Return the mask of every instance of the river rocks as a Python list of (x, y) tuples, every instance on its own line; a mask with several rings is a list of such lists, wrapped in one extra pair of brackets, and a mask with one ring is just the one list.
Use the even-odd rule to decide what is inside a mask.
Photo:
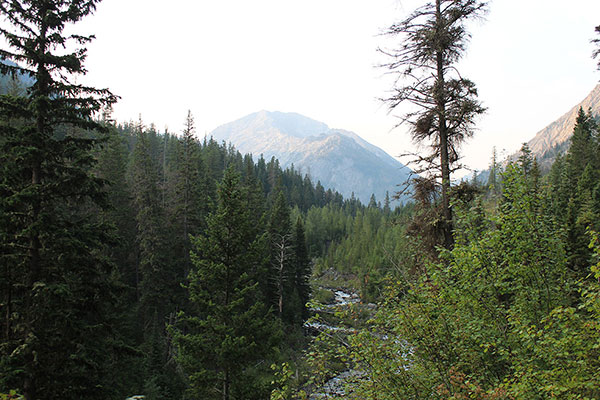
[[(342, 342), (346, 341), (347, 336), (358, 332), (357, 327), (372, 315), (375, 310), (375, 304), (363, 304), (357, 291), (345, 288), (320, 287), (318, 290), (332, 292), (335, 296), (326, 304), (316, 304), (310, 310), (317, 315), (305, 323), (304, 327), (308, 333), (315, 336), (322, 332), (331, 337), (335, 337)], [(343, 398), (351, 393), (346, 392), (351, 388), (350, 382), (358, 376), (358, 371), (351, 369), (347, 369), (326, 381), (322, 386), (312, 391), (309, 400), (315, 400), (329, 398)]]

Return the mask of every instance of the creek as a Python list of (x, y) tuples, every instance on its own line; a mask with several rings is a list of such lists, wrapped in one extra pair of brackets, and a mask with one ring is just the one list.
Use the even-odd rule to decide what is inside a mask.
[[(312, 308), (313, 312), (327, 317), (316, 320), (307, 321), (304, 325), (307, 330), (315, 335), (323, 332), (328, 335), (343, 338), (347, 335), (356, 332), (356, 328), (349, 326), (341, 321), (337, 318), (331, 318), (336, 312), (343, 311), (353, 305), (356, 305), (370, 310), (374, 310), (375, 306), (371, 304), (365, 305), (360, 305), (361, 300), (357, 292), (351, 289), (322, 287), (319, 289), (331, 291), (334, 295), (331, 301), (325, 304)], [(348, 369), (338, 373), (329, 379), (317, 389), (311, 393), (309, 399), (314, 400), (332, 398), (344, 398), (346, 395), (346, 384), (353, 378), (357, 377), (358, 371), (352, 369)]]

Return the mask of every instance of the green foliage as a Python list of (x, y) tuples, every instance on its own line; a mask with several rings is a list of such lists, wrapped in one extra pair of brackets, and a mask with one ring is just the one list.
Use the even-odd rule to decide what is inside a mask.
[(299, 303), (296, 309), (301, 321), (308, 319), (308, 310), (306, 306), (311, 293), (311, 288), (309, 283), (309, 279), (311, 275), (312, 264), (308, 254), (304, 226), (301, 218), (297, 217), (295, 227), (292, 239), (293, 243), (293, 254), (294, 282), (293, 289), (295, 292)]
[(137, 285), (140, 303), (140, 315), (145, 325), (149, 325), (156, 312), (161, 320), (175, 304), (172, 298), (174, 289), (178, 288), (183, 276), (175, 271), (169, 261), (168, 255), (169, 243), (165, 226), (165, 210), (161, 201), (163, 197), (160, 186), (160, 170), (156, 159), (153, 155), (156, 151), (157, 133), (152, 129), (145, 129), (140, 120), (136, 128), (137, 138), (132, 155), (129, 180), (132, 189), (134, 209), (136, 213), (135, 218), (137, 225), (136, 240), (138, 244), (139, 258), (138, 264), (139, 274)]
[(549, 199), (551, 210), (564, 227), (567, 238), (567, 251), (570, 268), (583, 278), (587, 275), (592, 253), (588, 247), (587, 229), (600, 230), (600, 213), (598, 193), (597, 189), (600, 178), (600, 158), (599, 153), (600, 145), (597, 124), (590, 114), (580, 108), (571, 140), (571, 145), (565, 157), (557, 159), (550, 172)]
[[(322, 250), (326, 253), (316, 261), (314, 273), (323, 278), (332, 271), (344, 277), (351, 282), (337, 283), (342, 285), (351, 284), (359, 288), (364, 300), (373, 301), (379, 297), (382, 283), (388, 275), (395, 273), (397, 263), (410, 258), (411, 245), (406, 239), (406, 225), (401, 214), (406, 211), (401, 209), (389, 214), (384, 209), (376, 208), (364, 208), (356, 210), (354, 216), (349, 215), (347, 211), (333, 207), (327, 207), (320, 209), (310, 209), (307, 218), (307, 237), (311, 240), (315, 240), (321, 237), (330, 237), (328, 247)], [(337, 284), (334, 280), (325, 284)], [(317, 250), (316, 244), (312, 249)]]
[(319, 288), (314, 291), (313, 296), (313, 300), (320, 304), (328, 304), (330, 303), (334, 300), (335, 296), (334, 292), (332, 290), (321, 288)]
[(478, 202), (455, 203), (458, 227), (455, 249), (443, 253), (439, 263), (429, 265), (425, 274), (416, 279), (401, 279), (412, 276), (407, 273), (391, 283), (386, 298), (368, 328), (350, 338), (350, 354), (356, 368), (364, 373), (356, 392), (359, 398), (397, 399), (464, 398), (489, 399), (595, 398), (599, 397), (600, 383), (597, 377), (599, 349), (598, 310), (599, 285), (595, 279), (576, 281), (569, 270), (563, 235), (557, 233), (557, 225), (544, 205), (548, 203), (535, 170), (535, 163), (525, 151), (518, 165), (509, 165), (504, 173), (502, 198), (497, 215), (485, 216)]
[(265, 374), (264, 368), (256, 367), (270, 357), (279, 339), (278, 325), (264, 305), (258, 286), (257, 278), (267, 249), (264, 234), (257, 237), (244, 203), (244, 194), (239, 181), (239, 175), (230, 167), (226, 171), (218, 190), (218, 205), (216, 211), (209, 216), (206, 235), (194, 237), (192, 259), (194, 267), (190, 274), (189, 288), (192, 311), (183, 315), (181, 323), (174, 332), (179, 352), (178, 359), (189, 379), (190, 395), (203, 398), (263, 398), (266, 388), (261, 383), (260, 376)]
[[(577, 304), (553, 309), (538, 326), (526, 326), (519, 332), (520, 338), (526, 346), (527, 356), (519, 358), (514, 374), (521, 379), (512, 379), (512, 388), (517, 398), (538, 398), (591, 399), (600, 397), (600, 380), (597, 373), (600, 366), (600, 284), (597, 264), (591, 267), (595, 279), (584, 280), (578, 288), (582, 300)], [(596, 255), (600, 254), (597, 233), (592, 233), (593, 240), (590, 245)]]
[(96, 216), (107, 205), (104, 181), (90, 173), (96, 162), (91, 151), (100, 141), (105, 128), (93, 119), (94, 115), (117, 99), (108, 90), (91, 88), (73, 83), (70, 79), (84, 73), (85, 46), (93, 37), (64, 34), (64, 30), (94, 11), (98, 1), (40, 1), (0, 1), (0, 8), (5, 24), (0, 30), (6, 40), (0, 54), (2, 60), (11, 60), (24, 66), (0, 62), (0, 73), (28, 76), (34, 82), (25, 92), (12, 91), (0, 97), (0, 259), (2, 279), (0, 366), (0, 390), (17, 387), (26, 399), (105, 398), (113, 393), (107, 378), (114, 359), (119, 356), (120, 334), (111, 329), (118, 324), (114, 312), (115, 279), (111, 262), (105, 255), (111, 240), (111, 228)]
[(290, 367), (289, 363), (284, 363), (279, 366), (274, 364), (270, 367), (274, 372), (274, 376), (275, 380), (271, 384), (276, 387), (271, 391), (270, 400), (308, 400), (307, 393), (303, 390), (295, 390), (293, 383), (294, 372)]
[(24, 400), (24, 397), (18, 394), (15, 390), (11, 390), (8, 394), (2, 393), (0, 393), (0, 400)]

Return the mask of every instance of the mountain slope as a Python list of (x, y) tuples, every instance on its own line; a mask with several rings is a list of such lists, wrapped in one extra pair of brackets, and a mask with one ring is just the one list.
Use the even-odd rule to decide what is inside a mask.
[[(31, 77), (23, 73), (19, 73), (14, 76), (1, 74), (0, 75), (0, 95), (18, 92), (18, 93), (22, 92), (24, 94), (26, 89), (34, 84), (35, 80)], [(11, 66), (17, 66), (17, 64), (9, 60), (1, 59), (0, 57), (0, 63), (5, 64)]]
[(590, 108), (594, 116), (600, 115), (600, 85), (597, 85), (586, 98), (561, 117), (536, 134), (536, 136), (527, 143), (534, 154), (541, 155), (556, 146), (568, 141), (572, 135), (578, 111), (581, 107), (587, 112)]
[(267, 159), (275, 156), (283, 167), (288, 167), (293, 164), (295, 168), (309, 174), (314, 181), (320, 180), (324, 187), (337, 190), (346, 197), (350, 197), (352, 193), (364, 203), (369, 201), (370, 196), (374, 193), (379, 201), (383, 201), (387, 190), (392, 195), (397, 189), (397, 185), (403, 182), (410, 171), (399, 162), (377, 147), (367, 142), (353, 132), (337, 129), (331, 129), (325, 124), (295, 113), (289, 113), (260, 111), (219, 127), (210, 133), (218, 141), (223, 140), (232, 143), (241, 153), (252, 153), (255, 157), (261, 154)]
[[(558, 155), (564, 153), (568, 149), (579, 109), (582, 108), (586, 111), (591, 110), (592, 115), (597, 118), (600, 117), (600, 83), (591, 91), (585, 99), (570, 109), (569, 111), (537, 133), (527, 144), (543, 170), (548, 170)], [(508, 157), (499, 163), (502, 167), (506, 166), (509, 162), (518, 160), (520, 153), (518, 152), (508, 156)], [(490, 170), (488, 169), (477, 173), (477, 180), (484, 183), (488, 181)]]

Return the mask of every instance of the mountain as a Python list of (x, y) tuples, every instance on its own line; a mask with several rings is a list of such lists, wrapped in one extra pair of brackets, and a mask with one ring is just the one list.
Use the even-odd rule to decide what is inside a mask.
[[(16, 74), (14, 77), (0, 73), (0, 95), (11, 93), (15, 94), (15, 92), (24, 92), (26, 88), (27, 88), (33, 85), (35, 81), (33, 78), (25, 74), (21, 73)], [(11, 66), (18, 66), (17, 64), (9, 60), (1, 59), (0, 57), (0, 63), (5, 64)]]
[[(591, 110), (592, 114), (598, 119), (600, 116), (600, 83), (591, 91), (585, 99), (573, 107), (566, 113), (537, 133), (527, 144), (543, 170), (548, 170), (558, 155), (564, 153), (568, 149), (579, 109), (582, 108), (586, 111)], [(488, 169), (477, 173), (477, 180), (484, 183), (488, 181), (490, 170)], [(517, 152), (509, 156), (504, 160), (499, 162), (501, 166), (505, 166), (511, 161), (516, 161), (521, 153)], [(469, 176), (465, 179), (469, 180), (473, 177)]]
[(578, 112), (581, 107), (587, 112), (590, 108), (593, 115), (600, 116), (600, 85), (599, 83), (584, 100), (575, 106), (568, 112), (558, 119), (537, 133), (535, 137), (528, 142), (528, 144), (533, 153), (541, 155), (554, 147), (563, 143), (569, 140), (572, 134)]
[(216, 128), (209, 134), (216, 140), (232, 143), (241, 153), (251, 153), (256, 157), (262, 154), (267, 160), (273, 157), (278, 159), (282, 167), (289, 167), (293, 164), (296, 169), (308, 174), (314, 182), (319, 181), (326, 188), (335, 189), (346, 197), (350, 197), (352, 193), (364, 203), (368, 203), (371, 194), (375, 194), (378, 201), (384, 201), (386, 190), (392, 195), (397, 189), (397, 185), (406, 180), (410, 170), (398, 161), (379, 148), (369, 143), (352, 132), (339, 129), (330, 129), (326, 124), (295, 113), (260, 111)]
[[(540, 131), (527, 143), (532, 152), (537, 158), (543, 168), (549, 168), (557, 155), (563, 153), (568, 148), (579, 109), (582, 108), (586, 111), (591, 110), (592, 114), (597, 117), (600, 116), (600, 83), (591, 91), (585, 99), (576, 105), (558, 119)], [(518, 154), (513, 154), (509, 158), (510, 161), (518, 158)]]

